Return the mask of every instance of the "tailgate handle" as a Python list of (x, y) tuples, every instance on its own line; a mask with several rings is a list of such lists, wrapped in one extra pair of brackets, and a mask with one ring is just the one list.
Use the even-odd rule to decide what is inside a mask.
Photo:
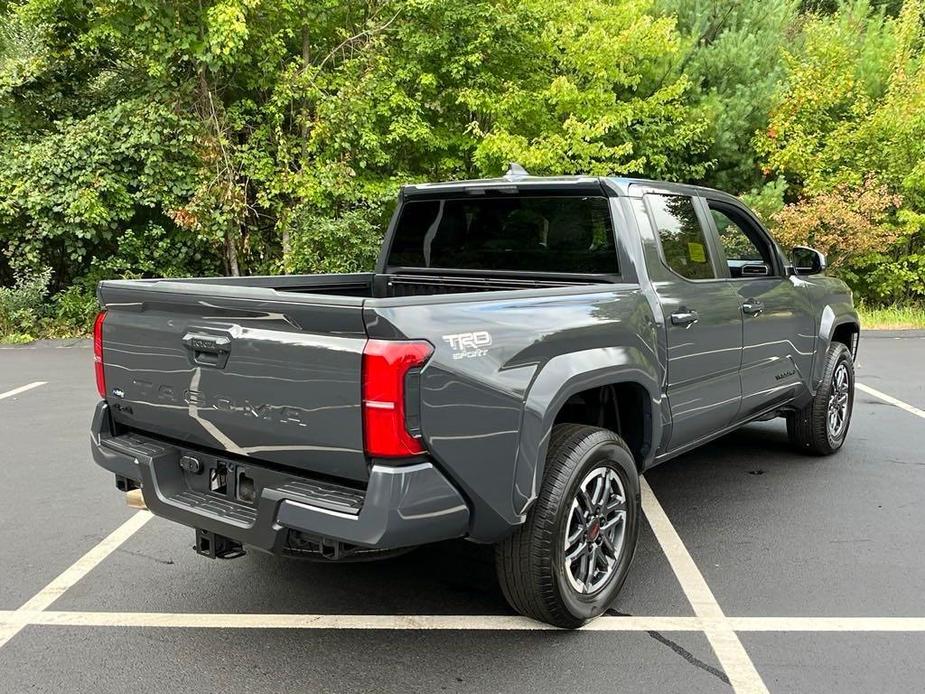
[(227, 336), (221, 336), (193, 333), (187, 333), (182, 339), (184, 345), (192, 351), (193, 360), (196, 364), (221, 368), (225, 367), (231, 348), (231, 338)]

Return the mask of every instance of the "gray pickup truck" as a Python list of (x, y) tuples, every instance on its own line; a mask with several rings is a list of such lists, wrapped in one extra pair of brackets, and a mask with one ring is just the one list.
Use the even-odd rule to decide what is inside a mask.
[(522, 614), (562, 627), (578, 627), (610, 606), (629, 572), (640, 526), (640, 476), (645, 470), (752, 421), (784, 416), (792, 442), (809, 453), (831, 454), (842, 446), (851, 418), (859, 322), (846, 284), (823, 275), (824, 256), (803, 246), (785, 256), (749, 209), (731, 195), (699, 187), (625, 178), (533, 177), (514, 165), (503, 178), (404, 186), (374, 273), (331, 275), (102, 282), (94, 342), (99, 401), (92, 424), (92, 456), (116, 476), (116, 485), (156, 514), (194, 529), (199, 554), (230, 558), (250, 548), (291, 556), (340, 561), (385, 555), (454, 537), (495, 544), (498, 578), (509, 603)]

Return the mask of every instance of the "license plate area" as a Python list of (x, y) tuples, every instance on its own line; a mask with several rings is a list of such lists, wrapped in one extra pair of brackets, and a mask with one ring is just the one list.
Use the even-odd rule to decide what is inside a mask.
[(258, 486), (247, 465), (216, 456), (194, 452), (183, 452), (179, 459), (179, 465), (186, 487), (191, 491), (206, 493), (226, 500), (235, 501), (255, 506), (258, 496)]

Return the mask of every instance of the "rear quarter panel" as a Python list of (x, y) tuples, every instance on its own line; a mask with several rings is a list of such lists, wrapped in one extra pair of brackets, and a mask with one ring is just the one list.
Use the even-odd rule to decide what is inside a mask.
[(573, 289), (549, 289), (434, 298), (432, 302), (411, 304), (398, 299), (367, 302), (367, 326), (371, 337), (428, 339), (434, 346), (434, 354), (422, 372), (422, 427), (428, 448), (437, 462), (467, 495), (473, 507), (471, 537), (492, 542), (522, 520), (538, 490), (549, 432), (559, 407), (570, 394), (604, 383), (630, 379), (644, 384), (655, 400), (659, 399), (655, 325), (649, 305), (637, 285), (599, 285)]

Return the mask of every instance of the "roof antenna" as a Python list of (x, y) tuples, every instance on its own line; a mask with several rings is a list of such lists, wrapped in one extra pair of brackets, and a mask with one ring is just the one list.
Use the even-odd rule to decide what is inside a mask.
[(504, 177), (509, 179), (513, 178), (524, 177), (531, 175), (524, 167), (519, 164), (515, 162), (510, 162), (509, 167)]

